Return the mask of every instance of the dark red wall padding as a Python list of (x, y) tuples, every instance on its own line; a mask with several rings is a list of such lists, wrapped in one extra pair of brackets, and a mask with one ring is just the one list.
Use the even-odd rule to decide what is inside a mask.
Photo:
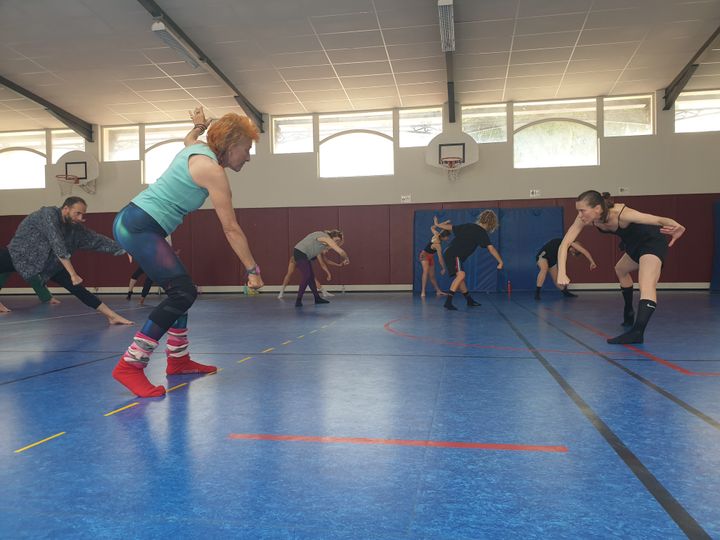
[[(269, 285), (281, 284), (294, 245), (309, 232), (339, 227), (344, 230), (346, 238), (344, 248), (351, 258), (351, 265), (340, 269), (331, 267), (334, 284), (411, 284), (417, 255), (412, 252), (414, 210), (497, 207), (516, 208), (563, 206), (566, 229), (576, 217), (574, 199), (524, 200), (463, 202), (456, 203), (250, 209), (236, 209), (238, 220), (249, 240), (253, 254), (261, 268), (264, 281)], [(663, 270), (662, 282), (709, 282), (711, 277), (713, 234), (713, 202), (720, 199), (720, 194), (694, 194), (633, 197), (617, 199), (640, 211), (671, 217), (687, 227), (687, 233), (670, 251)], [(243, 267), (230, 247), (214, 210), (202, 210), (191, 214), (173, 235), (173, 245), (181, 251), (180, 256), (196, 283), (207, 286), (241, 285), (244, 280)], [(575, 261), (571, 277), (575, 283), (600, 283), (617, 281), (613, 268), (620, 255), (617, 237), (601, 234), (587, 227), (578, 239), (592, 252), (599, 268), (591, 272), (585, 263)], [(134, 267), (126, 258), (92, 253), (76, 253), (73, 262), (88, 287), (125, 286)], [(114, 213), (87, 214), (87, 226), (110, 237)], [(0, 243), (6, 245), (24, 216), (0, 216)], [(14, 276), (7, 287), (27, 286)], [(536, 247), (532, 245), (528, 256), (533, 257)], [(298, 283), (296, 275), (291, 283)]]

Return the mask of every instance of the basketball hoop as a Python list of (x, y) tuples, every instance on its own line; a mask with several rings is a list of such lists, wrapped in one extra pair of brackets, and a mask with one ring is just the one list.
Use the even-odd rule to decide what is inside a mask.
[(60, 190), (61, 196), (67, 196), (71, 195), (73, 186), (79, 184), (79, 177), (74, 175), (58, 174), (56, 177)]
[(440, 159), (440, 163), (446, 170), (448, 175), (448, 179), (452, 181), (456, 180), (458, 176), (460, 167), (458, 166), (462, 163), (462, 159), (458, 157), (444, 157)]

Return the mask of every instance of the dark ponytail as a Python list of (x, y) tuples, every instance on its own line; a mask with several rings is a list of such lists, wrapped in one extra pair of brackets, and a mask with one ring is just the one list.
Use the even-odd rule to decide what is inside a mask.
[(589, 207), (601, 206), (602, 211), (600, 219), (603, 223), (607, 222), (608, 210), (613, 207), (614, 203), (612, 197), (609, 192), (605, 192), (601, 193), (594, 190), (589, 190), (582, 193), (578, 196), (577, 201), (584, 201)]

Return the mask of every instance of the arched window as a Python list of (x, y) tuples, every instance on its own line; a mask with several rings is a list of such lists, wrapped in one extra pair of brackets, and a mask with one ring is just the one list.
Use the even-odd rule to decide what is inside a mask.
[(394, 174), (394, 164), (393, 139), (387, 135), (370, 131), (357, 130), (338, 133), (331, 136), (320, 142), (318, 159), (319, 163), (319, 176), (323, 178), (334, 177), (348, 177), (367, 176), (390, 175)]
[(590, 166), (598, 164), (598, 139), (596, 127), (584, 121), (555, 118), (549, 118), (526, 124), (517, 130), (514, 135), (514, 167), (519, 168), (532, 168), (578, 166)]
[(162, 173), (168, 168), (176, 154), (184, 148), (184, 144), (182, 140), (170, 140), (153, 145), (145, 151), (144, 170), (144, 184), (150, 184), (155, 183)]
[(9, 147), (0, 149), (0, 169), (2, 173), (0, 176), (0, 189), (6, 190), (13, 189), (40, 189), (45, 188), (45, 167), (47, 163), (47, 158), (45, 154), (36, 150), (24, 148)]

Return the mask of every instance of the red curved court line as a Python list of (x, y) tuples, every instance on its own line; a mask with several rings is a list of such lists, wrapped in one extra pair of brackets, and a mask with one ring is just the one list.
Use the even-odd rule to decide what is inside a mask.
[[(423, 341), (439, 345), (448, 345), (458, 347), (514, 351), (526, 352), (539, 351), (537, 352), (571, 355), (584, 355), (591, 356), (597, 354), (591, 351), (569, 351), (549, 349), (531, 349), (523, 347), (500, 346), (488, 345), (472, 344), (461, 342), (455, 342), (437, 339), (425, 336), (418, 336), (400, 331), (392, 327), (392, 324), (405, 319), (401, 318), (392, 320), (384, 324), (384, 329), (392, 333), (401, 337)], [(608, 355), (617, 354), (617, 351), (613, 352), (602, 353)]]
[[(667, 360), (629, 344), (625, 344), (622, 346), (637, 354), (667, 367), (687, 376), (702, 376), (711, 377), (720, 376), (720, 372), (697, 372), (689, 370)], [(557, 317), (564, 319), (575, 325), (588, 330), (606, 339), (612, 337), (589, 325), (568, 317), (550, 312)]]
[(565, 453), (569, 450), (564, 446), (527, 445), (444, 441), (387, 439), (371, 438), (343, 437), (313, 436), (258, 434), (230, 434), (228, 438), (239, 440), (262, 440), (277, 441), (356, 444), (369, 445), (391, 445), (421, 447), (431, 447), (490, 450)]

